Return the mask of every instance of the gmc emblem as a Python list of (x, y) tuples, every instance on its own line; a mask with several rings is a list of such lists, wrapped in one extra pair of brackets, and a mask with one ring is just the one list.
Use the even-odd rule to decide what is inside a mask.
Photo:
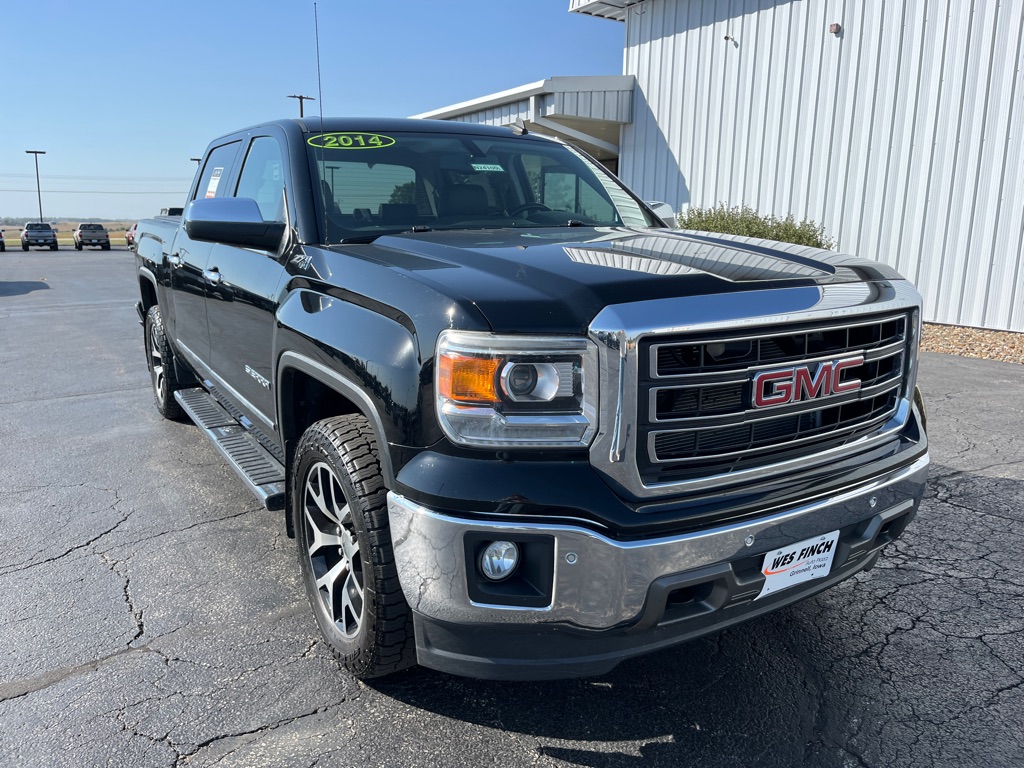
[(810, 366), (800, 366), (786, 369), (760, 372), (754, 376), (752, 403), (754, 408), (772, 407), (859, 391), (861, 387), (861, 379), (843, 379), (843, 371), (860, 366), (864, 363), (864, 356), (820, 363), (812, 376)]

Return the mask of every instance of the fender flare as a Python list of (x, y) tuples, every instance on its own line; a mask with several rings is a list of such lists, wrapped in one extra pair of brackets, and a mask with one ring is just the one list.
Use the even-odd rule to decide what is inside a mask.
[(372, 401), (366, 393), (353, 383), (336, 371), (311, 358), (293, 351), (285, 351), (280, 356), (277, 366), (277, 413), (284, 414), (283, 379), (288, 370), (299, 370), (343, 395), (355, 404), (361, 414), (368, 420), (373, 431), (379, 448), (378, 455), (386, 486), (393, 489), (395, 482), (395, 476), (383, 422)]

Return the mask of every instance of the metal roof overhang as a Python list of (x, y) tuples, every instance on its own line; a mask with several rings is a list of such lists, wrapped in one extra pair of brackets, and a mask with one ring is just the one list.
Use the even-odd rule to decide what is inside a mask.
[(570, 0), (569, 11), (623, 22), (625, 19), (628, 7), (643, 0)]
[(619, 128), (632, 120), (633, 96), (635, 81), (633, 75), (608, 76), (555, 77), (412, 116), (416, 118), (448, 120), (493, 125), (511, 125), (521, 119), (528, 129), (540, 134), (551, 135), (580, 147), (600, 160), (617, 159), (619, 152)]

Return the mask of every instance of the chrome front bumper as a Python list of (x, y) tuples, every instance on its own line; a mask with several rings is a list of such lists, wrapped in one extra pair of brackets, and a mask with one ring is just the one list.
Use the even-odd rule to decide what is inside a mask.
[[(760, 570), (739, 572), (731, 566), (817, 534), (837, 529), (846, 531), (840, 541), (833, 572), (883, 546), (888, 521), (911, 518), (923, 495), (929, 461), (927, 454), (911, 464), (868, 483), (793, 507), (768, 510), (756, 520), (670, 537), (628, 542), (615, 541), (583, 527), (470, 520), (439, 513), (392, 492), (388, 496), (389, 517), (399, 578), (408, 603), (418, 615), (453, 624), (541, 626), (558, 625), (594, 630), (657, 624), (661, 617), (651, 615), (652, 585), (669, 577), (673, 583), (686, 584), (688, 577), (726, 580), (723, 599), (732, 604), (752, 601), (759, 591)], [(553, 537), (554, 565), (550, 604), (542, 607), (523, 607), (475, 602), (469, 597), (469, 579), (475, 577), (476, 563), (467, 564), (463, 539), (469, 532), (479, 532), (496, 540), (518, 534), (538, 534)]]

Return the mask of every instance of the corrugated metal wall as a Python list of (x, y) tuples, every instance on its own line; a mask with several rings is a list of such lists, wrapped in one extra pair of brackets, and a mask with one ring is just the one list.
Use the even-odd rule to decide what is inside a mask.
[[(762, 211), (822, 222), (841, 250), (890, 263), (916, 283), (926, 300), (927, 320), (1000, 329), (1024, 330), (1024, 0), (646, 0), (627, 9), (624, 73), (638, 78), (633, 123), (623, 128), (620, 176), (645, 197), (682, 205), (748, 204)], [(831, 22), (843, 25), (839, 36), (829, 33)]]

